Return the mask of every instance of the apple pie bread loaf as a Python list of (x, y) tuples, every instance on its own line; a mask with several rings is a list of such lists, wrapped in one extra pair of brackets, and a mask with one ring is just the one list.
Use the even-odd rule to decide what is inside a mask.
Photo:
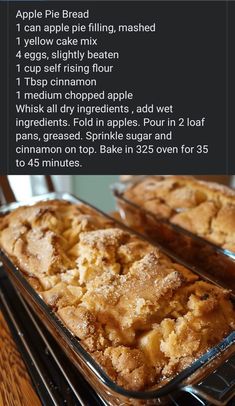
[(201, 181), (189, 176), (149, 176), (129, 188), (125, 191), (124, 196), (130, 201), (135, 203), (156, 215), (169, 220), (171, 222), (225, 249), (235, 252), (235, 191), (225, 186), (210, 182)]
[(219, 341), (235, 328), (235, 314), (228, 292), (200, 279), (188, 269), (173, 261), (149, 243), (118, 227), (113, 222), (87, 206), (76, 205), (63, 201), (56, 200), (42, 202), (26, 207), (21, 207), (0, 219), (0, 246), (20, 270), (31, 285), (106, 372), (116, 383), (129, 390), (144, 390), (152, 387), (165, 379), (169, 379), (182, 370)]

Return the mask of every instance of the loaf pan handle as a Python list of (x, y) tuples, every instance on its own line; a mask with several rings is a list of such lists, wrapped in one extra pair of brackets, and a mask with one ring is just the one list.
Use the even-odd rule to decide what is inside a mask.
[(215, 405), (222, 406), (226, 405), (229, 400), (235, 395), (235, 354), (233, 354), (221, 365), (214, 371), (209, 375), (197, 384), (185, 386), (182, 390), (190, 393), (195, 394), (204, 399), (210, 402)]

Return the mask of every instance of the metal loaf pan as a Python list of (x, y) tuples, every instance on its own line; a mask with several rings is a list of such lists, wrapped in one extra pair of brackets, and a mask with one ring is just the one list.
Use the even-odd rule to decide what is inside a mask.
[(114, 184), (112, 188), (117, 204), (122, 221), (131, 228), (139, 232), (143, 235), (152, 240), (152, 242), (160, 244), (186, 262), (187, 265), (193, 267), (195, 272), (219, 285), (231, 290), (235, 298), (235, 253), (219, 247), (212, 243), (186, 230), (179, 226), (172, 223), (168, 220), (160, 217), (137, 204), (129, 199), (125, 197), (125, 191), (129, 188), (135, 185), (146, 177), (138, 177), (137, 181), (121, 182)]
[[(154, 405), (165, 404), (169, 402), (172, 394), (182, 390), (193, 394), (202, 396), (206, 399), (218, 405), (223, 405), (234, 396), (235, 392), (234, 370), (235, 366), (235, 332), (233, 332), (226, 337), (216, 346), (210, 350), (188, 367), (163, 386), (147, 391), (129, 391), (119, 386), (109, 378), (99, 365), (94, 360), (90, 354), (81, 346), (78, 339), (67, 329), (56, 315), (34, 290), (20, 271), (3, 251), (0, 251), (0, 258), (8, 271), (10, 278), (22, 296), (37, 314), (71, 361), (104, 401), (105, 404), (114, 406), (119, 405)], [(5, 206), (0, 209), (0, 215), (3, 215), (23, 205), (30, 205), (43, 200), (48, 200), (59, 199), (68, 201), (72, 203), (85, 205), (91, 208), (107, 218), (112, 219), (92, 206), (82, 201), (67, 193), (50, 193), (39, 197), (35, 197), (22, 203), (13, 203)], [(166, 254), (184, 265), (186, 264), (167, 252), (169, 251), (163, 249)], [(117, 226), (124, 228), (130, 232), (132, 231), (118, 222), (114, 220)], [(216, 377), (222, 375), (227, 377), (222, 380)]]

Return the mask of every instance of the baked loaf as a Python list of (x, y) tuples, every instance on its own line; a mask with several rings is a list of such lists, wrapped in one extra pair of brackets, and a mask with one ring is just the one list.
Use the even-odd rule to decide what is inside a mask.
[(199, 279), (196, 275), (181, 265), (174, 262), (147, 242), (119, 228), (100, 214), (84, 206), (78, 206), (62, 201), (39, 202), (33, 206), (19, 208), (0, 219), (0, 245), (22, 272), (29, 282), (43, 299), (53, 310), (72, 333), (79, 338), (81, 343), (116, 383), (129, 390), (144, 390), (172, 377), (183, 369), (235, 328), (235, 318), (234, 309), (229, 298), (229, 292)]
[(235, 192), (230, 188), (211, 182), (200, 181), (192, 177), (187, 176), (149, 176), (128, 189), (124, 194), (126, 198), (153, 213), (170, 221), (195, 234), (204, 238), (225, 249), (235, 252)]

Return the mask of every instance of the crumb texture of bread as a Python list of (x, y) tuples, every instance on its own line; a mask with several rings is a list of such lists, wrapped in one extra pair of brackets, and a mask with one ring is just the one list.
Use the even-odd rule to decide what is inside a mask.
[[(118, 385), (130, 390), (146, 390), (155, 386), (163, 380), (173, 377), (219, 341), (235, 328), (235, 318), (234, 309), (229, 297), (229, 292), (200, 279), (188, 269), (170, 259), (158, 249), (140, 238), (116, 226), (113, 221), (84, 205), (76, 205), (63, 201), (55, 200), (38, 203), (32, 206), (21, 207), (0, 219), (0, 243), (1, 247), (25, 276), (30, 284), (104, 370)], [(211, 206), (205, 211), (203, 228), (209, 233), (213, 221), (218, 231), (222, 229), (224, 214), (222, 209), (215, 218), (214, 214), (219, 205), (218, 201), (210, 203), (202, 191), (195, 193), (184, 188), (182, 195), (173, 187), (175, 181), (168, 179), (161, 188), (161, 200), (171, 190), (176, 192), (171, 198), (172, 212), (179, 204), (192, 210), (197, 210), (200, 205), (206, 204)], [(150, 183), (146, 195), (153, 197), (156, 187)], [(227, 227), (232, 226), (229, 221)]]
[(127, 189), (123, 195), (130, 201), (136, 203), (140, 206), (156, 215), (169, 220), (171, 222), (225, 249), (235, 252), (235, 191), (225, 186), (210, 182), (201, 181), (189, 176), (168, 176), (150, 176), (143, 179)]

